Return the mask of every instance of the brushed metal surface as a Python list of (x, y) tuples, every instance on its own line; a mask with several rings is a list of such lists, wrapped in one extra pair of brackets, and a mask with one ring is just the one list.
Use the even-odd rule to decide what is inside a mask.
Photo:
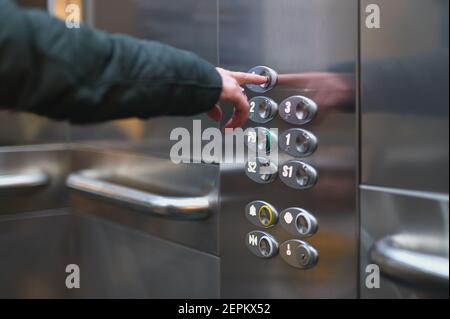
[[(380, 289), (368, 289), (365, 284), (367, 274), (366, 269), (367, 265), (378, 261), (371, 257), (372, 250), (382, 241), (392, 236), (402, 239), (402, 248), (424, 256), (428, 256), (428, 262), (423, 263), (422, 267), (429, 267), (421, 272), (431, 271), (440, 265), (434, 262), (449, 258), (449, 204), (448, 199), (436, 199), (414, 196), (407, 193), (401, 194), (385, 191), (377, 191), (361, 189), (361, 252), (360, 256), (361, 268), (361, 298), (449, 298), (448, 285), (434, 285), (423, 281), (423, 274), (419, 275), (417, 271), (411, 272), (404, 267), (400, 271), (398, 266), (395, 273), (383, 263), (379, 264), (381, 274)], [(408, 263), (408, 256), (402, 255), (402, 263)], [(421, 266), (417, 262), (415, 267)]]
[[(393, 1), (385, 0), (369, 1), (363, 0), (361, 4), (362, 15), (361, 38), (361, 153), (361, 175), (363, 184), (376, 185), (413, 190), (448, 193), (449, 189), (449, 90), (449, 47), (448, 40), (449, 2), (445, 0), (430, 1), (416, 0), (401, 0)], [(364, 26), (365, 6), (372, 3), (379, 5), (381, 12), (381, 29), (368, 29)]]
[[(221, 196), (220, 221), (221, 296), (231, 298), (355, 298), (358, 294), (358, 231), (356, 203), (356, 182), (357, 162), (354, 75), (357, 53), (357, 1), (303, 1), (283, 0), (279, 1), (259, 0), (244, 1), (229, 0), (220, 2), (219, 12), (220, 22), (220, 66), (245, 71), (256, 65), (266, 65), (279, 73), (278, 84), (273, 90), (264, 94), (279, 103), (289, 96), (300, 95), (310, 98), (318, 104), (317, 118), (302, 127), (314, 134), (318, 140), (317, 151), (303, 160), (317, 169), (319, 177), (316, 185), (308, 190), (297, 190), (290, 188), (279, 180), (263, 185), (254, 183), (245, 175), (243, 163), (221, 166), (220, 192)], [(245, 206), (253, 200), (265, 200), (280, 211), (290, 207), (299, 207), (307, 210), (316, 216), (319, 226), (318, 232), (306, 240), (319, 251), (319, 262), (315, 267), (305, 270), (295, 268), (287, 264), (280, 256), (264, 259), (254, 256), (245, 245), (245, 234), (258, 229), (245, 218)], [(280, 243), (298, 238), (289, 234), (279, 225), (266, 230)], [(277, 127), (281, 132), (294, 127), (278, 117), (264, 125), (268, 127)], [(339, 105), (337, 101), (340, 94), (348, 96), (347, 104)], [(280, 163), (294, 158), (280, 152)], [(318, 78), (307, 72), (321, 72)], [(247, 91), (249, 98), (255, 95)]]
[(71, 294), (65, 285), (65, 266), (72, 262), (70, 256), (71, 222), (66, 209), (53, 210), (19, 214), (15, 212), (8, 215), (0, 215), (0, 252), (2, 259), (0, 266), (0, 298), (69, 298)]
[(93, 216), (74, 214), (75, 218), (72, 222), (73, 231), (72, 236), (72, 252), (71, 261), (79, 265), (82, 273), (81, 289), (74, 291), (74, 297), (81, 298), (219, 298), (219, 262), (218, 257), (146, 234), (125, 224), (117, 223)]
[[(218, 283), (219, 262), (217, 257), (154, 237), (126, 226), (89, 215), (72, 213), (67, 209), (0, 216), (0, 252), (3, 257), (0, 267), (0, 298), (218, 298)], [(67, 289), (65, 283), (67, 274), (65, 267), (70, 264), (78, 265), (80, 272), (80, 289)]]

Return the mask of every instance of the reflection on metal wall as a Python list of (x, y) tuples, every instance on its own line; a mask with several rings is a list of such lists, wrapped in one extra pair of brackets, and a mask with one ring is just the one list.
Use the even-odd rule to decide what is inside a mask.
[[(381, 29), (367, 29), (362, 21), (361, 30), (361, 177), (362, 181), (361, 212), (361, 294), (363, 298), (408, 298), (441, 297), (448, 298), (449, 216), (448, 203), (449, 177), (449, 102), (448, 87), (449, 83), (448, 0), (425, 1), (421, 0), (371, 1), (362, 1), (362, 16), (366, 5), (373, 2), (381, 8)], [(365, 285), (365, 266), (370, 263), (378, 263), (382, 276), (380, 289), (367, 289)]]
[[(444, 193), (448, 193), (449, 127), (448, 109), (449, 102), (448, 87), (449, 83), (448, 10), (448, 1), (399, 0), (395, 1), (377, 1), (382, 11), (382, 24), (380, 29), (369, 29), (362, 27), (361, 41), (362, 121), (361, 141), (362, 149), (362, 182), (366, 184)], [(363, 6), (373, 2), (363, 1)]]

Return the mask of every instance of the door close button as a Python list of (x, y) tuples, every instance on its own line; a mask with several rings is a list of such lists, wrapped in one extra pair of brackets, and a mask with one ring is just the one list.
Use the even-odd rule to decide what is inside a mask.
[(255, 255), (262, 258), (269, 258), (275, 256), (278, 252), (278, 244), (274, 237), (267, 233), (260, 231), (250, 231), (246, 236), (246, 245), (251, 252)]

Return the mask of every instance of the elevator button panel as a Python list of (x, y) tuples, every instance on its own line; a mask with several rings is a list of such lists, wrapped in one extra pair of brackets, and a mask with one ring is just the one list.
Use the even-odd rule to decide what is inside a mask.
[(298, 95), (289, 97), (280, 103), (278, 110), (280, 117), (285, 121), (291, 124), (298, 125), (302, 125), (307, 123), (311, 121), (315, 116), (317, 112), (317, 107), (316, 103), (312, 100), (308, 98), (303, 96)]
[(303, 129), (294, 128), (286, 131), (281, 134), (279, 140), (279, 146), (282, 151), (284, 151), (290, 155), (296, 157), (305, 157), (310, 155), (316, 150), (317, 146), (317, 138), (310, 132)]
[(273, 149), (276, 144), (278, 143), (278, 139), (275, 133), (273, 133), (270, 129), (263, 127), (257, 127), (255, 128), (250, 128), (246, 130), (245, 137), (245, 143), (250, 150), (255, 151), (255, 156), (256, 154), (263, 155), (269, 155)]
[(258, 93), (263, 93), (268, 91), (272, 89), (276, 84), (278, 79), (278, 75), (277, 72), (270, 68), (265, 66), (256, 66), (249, 70), (248, 73), (250, 73), (264, 76), (268, 79), (266, 83), (261, 85), (247, 84), (247, 88), (252, 91)]
[(253, 225), (266, 228), (273, 227), (278, 221), (278, 213), (276, 209), (272, 205), (268, 203), (263, 201), (258, 200), (247, 204), (245, 211), (246, 217)]
[(260, 231), (250, 231), (246, 236), (246, 245), (251, 252), (255, 255), (262, 258), (269, 258), (275, 256), (278, 252), (278, 244), (274, 237), (266, 232)]
[(280, 223), (285, 231), (292, 235), (303, 237), (309, 237), (313, 235), (317, 232), (318, 227), (318, 223), (316, 219), (312, 214), (305, 210), (300, 208), (293, 207), (283, 210), (280, 214)]
[(280, 166), (280, 177), (281, 181), (290, 187), (297, 189), (307, 189), (311, 187), (316, 183), (317, 179), (317, 171), (310, 165), (298, 160), (292, 160), (286, 162)]
[(314, 247), (307, 243), (303, 241), (294, 239), (286, 241), (281, 244), (279, 249), (281, 257), (290, 265), (297, 268), (304, 269), (312, 268), (317, 264), (318, 260), (318, 252)]
[(245, 171), (248, 177), (255, 182), (265, 184), (273, 182), (276, 178), (278, 174), (278, 168), (273, 162), (266, 158), (262, 157), (255, 157), (257, 158), (247, 161), (245, 167)]
[(276, 102), (270, 98), (262, 96), (256, 96), (249, 100), (249, 119), (254, 122), (259, 123), (266, 123), (270, 121), (277, 115), (278, 111), (278, 106)]

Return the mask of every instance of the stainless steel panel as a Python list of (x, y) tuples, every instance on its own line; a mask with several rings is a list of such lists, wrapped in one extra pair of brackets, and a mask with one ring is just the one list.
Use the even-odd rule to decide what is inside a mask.
[[(2, 259), (0, 266), (0, 298), (218, 298), (218, 279), (219, 263), (217, 257), (156, 238), (129, 227), (84, 214), (73, 214), (67, 209), (41, 212), (0, 216), (0, 252)], [(65, 282), (67, 274), (65, 270), (68, 264), (77, 264), (80, 270), (80, 289), (66, 289)]]
[[(361, 298), (449, 298), (448, 281), (449, 233), (449, 205), (448, 196), (443, 196), (427, 193), (421, 194), (406, 191), (402, 194), (390, 189), (379, 190), (363, 189), (361, 193), (361, 252), (360, 256), (361, 270)], [(406, 266), (403, 270), (397, 267), (395, 273), (388, 266), (396, 266), (392, 265), (379, 264), (381, 273), (380, 288), (366, 288), (366, 266), (379, 260), (370, 257), (375, 245), (382, 240), (392, 236), (403, 239), (405, 251), (409, 251), (429, 257), (421, 272), (425, 273), (428, 267), (430, 272), (436, 269), (437, 256), (447, 260), (447, 283), (441, 279), (437, 283), (425, 278), (417, 271), (411, 273)], [(403, 251), (402, 258), (404, 263), (408, 262), (408, 255)], [(418, 267), (419, 259), (414, 262)]]
[(85, 215), (81, 218), (76, 218), (73, 222), (74, 231), (72, 240), (73, 248), (72, 262), (79, 265), (82, 276), (81, 289), (74, 291), (74, 296), (80, 298), (218, 298), (219, 290), (219, 262), (218, 257), (193, 249), (187, 248), (181, 245), (165, 241), (147, 234), (124, 223), (118, 224), (106, 220)]
[(2, 258), (0, 265), (0, 298), (70, 298), (70, 292), (65, 285), (65, 268), (71, 261), (70, 243), (71, 223), (67, 209), (56, 210), (17, 214), (5, 215), (0, 216), (0, 254)]
[[(448, 40), (449, 2), (445, 0), (428, 1), (422, 0), (383, 0), (369, 1), (363, 0), (361, 4), (362, 23), (361, 28), (361, 73), (362, 89), (361, 112), (362, 182), (366, 184), (445, 193), (449, 192), (449, 120), (448, 116), (449, 104), (449, 69)], [(379, 5), (381, 12), (381, 29), (368, 29), (364, 26), (365, 16), (365, 6), (373, 3)]]
[(50, 209), (67, 207), (67, 193), (65, 187), (65, 179), (70, 169), (70, 158), (69, 151), (65, 145), (47, 145), (19, 147), (6, 147), (0, 148), (0, 175), (7, 175), (11, 176), (15, 174), (26, 176), (28, 174), (45, 174), (48, 181), (42, 184), (39, 183), (31, 187), (0, 187), (0, 215), (24, 212), (29, 212)]
[[(151, 1), (135, 0), (129, 1), (113, 0), (95, 0), (90, 2), (90, 16), (89, 20), (95, 27), (112, 32), (125, 33), (144, 39), (160, 41), (176, 47), (194, 52), (214, 65), (218, 64), (217, 55), (217, 0), (157, 0)], [(200, 119), (204, 128), (218, 125), (203, 115), (192, 117), (165, 117), (143, 121), (134, 119), (117, 121), (106, 124), (92, 126), (71, 126), (71, 137), (73, 141), (91, 144), (99, 141), (111, 148), (120, 148), (131, 149), (140, 153), (158, 154), (167, 158), (172, 144), (169, 140), (171, 130), (176, 127), (184, 127), (192, 131), (192, 119)]]
[[(271, 91), (264, 94), (279, 103), (289, 96), (302, 95), (310, 98), (318, 104), (318, 117), (310, 123), (302, 126), (318, 138), (318, 149), (311, 156), (302, 159), (317, 169), (319, 177), (316, 185), (309, 190), (293, 190), (279, 180), (269, 184), (256, 184), (246, 177), (243, 163), (232, 165), (221, 165), (221, 193), (220, 238), (221, 273), (221, 296), (232, 298), (250, 297), (255, 298), (355, 298), (358, 294), (358, 281), (356, 188), (357, 154), (356, 144), (355, 83), (354, 71), (356, 66), (358, 13), (357, 1), (334, 1), (330, 0), (310, 1), (283, 0), (279, 1), (261, 0), (244, 1), (229, 0), (220, 2), (220, 64), (224, 67), (245, 71), (256, 65), (266, 65), (279, 73), (278, 85)], [(319, 227), (317, 234), (306, 240), (320, 252), (318, 265), (306, 271), (289, 266), (280, 256), (264, 259), (254, 256), (245, 245), (245, 235), (256, 228), (245, 218), (245, 206), (253, 200), (264, 200), (271, 204), (279, 211), (291, 207), (299, 207), (310, 211), (318, 219)], [(289, 234), (278, 225), (267, 230), (280, 244), (286, 240), (298, 238)], [(285, 123), (278, 117), (264, 126), (279, 128), (279, 133), (294, 126)], [(281, 153), (280, 163), (293, 158)], [(337, 103), (343, 94), (347, 97), (346, 103)], [(247, 126), (261, 126), (250, 122)], [(306, 71), (315, 72), (316, 77)], [(249, 97), (255, 96), (249, 91)]]
[(218, 240), (217, 236), (218, 226), (218, 190), (217, 169), (216, 165), (194, 164), (173, 164), (170, 160), (131, 154), (125, 152), (84, 148), (72, 151), (72, 169), (76, 171), (87, 169), (99, 172), (105, 181), (162, 196), (179, 197), (192, 197), (209, 196), (211, 208), (208, 218), (200, 220), (183, 220), (167, 219), (156, 216), (150, 209), (132, 209), (127, 203), (109, 202), (98, 197), (77, 191), (70, 191), (70, 205), (74, 210), (108, 219), (115, 222), (184, 245), (214, 254), (218, 254)]

